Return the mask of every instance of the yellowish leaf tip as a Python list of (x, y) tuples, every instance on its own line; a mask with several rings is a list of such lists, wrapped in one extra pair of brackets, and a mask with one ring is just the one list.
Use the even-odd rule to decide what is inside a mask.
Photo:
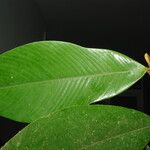
[(147, 63), (148, 65), (147, 72), (150, 76), (150, 57), (148, 53), (144, 53), (146, 54), (144, 56)]

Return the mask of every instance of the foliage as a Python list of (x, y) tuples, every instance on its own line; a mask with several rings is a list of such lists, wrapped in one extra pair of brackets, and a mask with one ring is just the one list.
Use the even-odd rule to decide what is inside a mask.
[(58, 149), (133, 149), (141, 150), (150, 141), (150, 117), (138, 111), (112, 106), (88, 106), (89, 104), (110, 98), (122, 92), (131, 86), (143, 76), (146, 72), (147, 68), (127, 56), (111, 50), (87, 48), (76, 45), (71, 43), (54, 41), (43, 41), (41, 42), (35, 42), (19, 47), (0, 55), (0, 115), (8, 118), (22, 122), (31, 122), (31, 124), (24, 129), (8, 142), (2, 149), (17, 149), (21, 150), (26, 149), (39, 150)]

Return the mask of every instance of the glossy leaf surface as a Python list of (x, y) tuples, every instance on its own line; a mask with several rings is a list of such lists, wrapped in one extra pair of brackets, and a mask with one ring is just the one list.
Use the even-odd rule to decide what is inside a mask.
[(42, 116), (49, 114), (51, 112), (75, 105), (83, 105), (109, 98), (118, 94), (128, 88), (143, 76), (146, 71), (145, 67), (126, 56), (110, 50), (86, 48), (69, 43), (53, 41), (45, 41), (41, 42), (37, 42), (25, 45), (14, 49), (1, 55), (0, 56), (0, 115), (16, 120), (26, 122), (31, 122)]
[(4, 150), (64, 150), (125, 150), (142, 150), (149, 141), (150, 139), (150, 117), (142, 113), (137, 111), (119, 107), (113, 106), (86, 106), (84, 107), (74, 107), (52, 114), (47, 117), (38, 120), (32, 123), (13, 138), (1, 149)]

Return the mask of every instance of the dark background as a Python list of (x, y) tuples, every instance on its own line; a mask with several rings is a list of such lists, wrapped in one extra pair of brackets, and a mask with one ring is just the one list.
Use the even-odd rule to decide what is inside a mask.
[[(0, 0), (0, 54), (10, 49), (20, 45), (34, 41), (45, 40), (59, 40), (72, 42), (83, 46), (112, 49), (118, 51), (127, 55), (145, 65), (147, 65), (143, 56), (145, 52), (150, 52), (150, 0)], [(150, 84), (150, 77), (147, 75), (142, 79), (136, 84), (125, 92), (114, 98), (113, 103), (108, 100), (104, 102), (108, 104), (119, 105), (126, 107), (133, 108), (144, 112), (150, 115), (150, 92), (149, 88)], [(0, 118), (0, 146), (2, 145), (27, 124), (17, 122), (1, 117)], [(122, 98), (122, 102), (118, 100)]]

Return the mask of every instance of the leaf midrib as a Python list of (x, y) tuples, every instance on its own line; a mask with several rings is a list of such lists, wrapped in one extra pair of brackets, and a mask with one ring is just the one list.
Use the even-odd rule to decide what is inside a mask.
[(122, 71), (109, 73), (108, 71), (108, 73), (98, 74), (94, 74), (82, 76), (67, 77), (52, 79), (40, 81), (28, 82), (19, 84), (4, 86), (0, 87), (0, 89), (11, 88), (13, 87), (24, 86), (31, 84), (35, 84), (46, 83), (51, 81), (60, 80), (65, 80), (74, 79), (81, 78), (92, 77), (101, 76), (105, 76), (117, 74), (123, 74), (128, 73), (132, 70), (127, 70), (129, 71)]
[(104, 142), (109, 140), (121, 137), (127, 134), (137, 132), (135, 131), (140, 131), (145, 129), (150, 128), (150, 124), (149, 126), (146, 126), (142, 128), (134, 129), (136, 130), (131, 130), (127, 132), (122, 133), (115, 136), (113, 136), (109, 138), (104, 139), (99, 141), (97, 141), (93, 143), (83, 147), (77, 150), (81, 150), (86, 149), (90, 147)]

